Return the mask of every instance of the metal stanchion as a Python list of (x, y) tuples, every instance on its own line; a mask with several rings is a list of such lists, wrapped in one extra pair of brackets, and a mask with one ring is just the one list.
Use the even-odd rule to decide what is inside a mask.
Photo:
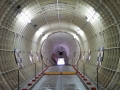
[(83, 61), (83, 73), (85, 77), (85, 66)]
[(99, 69), (97, 65), (97, 90), (98, 90), (98, 69)]
[(46, 66), (47, 64), (47, 59), (46, 61)]
[(77, 63), (77, 70), (78, 68), (78, 61)]
[(72, 60), (72, 66), (73, 64), (73, 58)]
[(35, 64), (35, 81), (36, 79), (36, 62)]
[(42, 62), (42, 74), (43, 72), (43, 60)]
[(18, 90), (20, 90), (19, 85), (19, 67), (18, 70)]
[(50, 59), (49, 61), (49, 67), (50, 65)]
[(75, 59), (74, 61), (74, 67), (75, 65)]

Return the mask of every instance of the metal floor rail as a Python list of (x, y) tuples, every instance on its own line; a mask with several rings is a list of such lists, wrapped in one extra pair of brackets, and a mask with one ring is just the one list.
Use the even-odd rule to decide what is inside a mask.
[[(88, 78), (87, 80), (84, 76), (80, 77), (79, 73), (75, 67), (69, 66), (50, 66), (49, 68), (45, 69), (42, 77), (38, 77), (42, 75), (40, 74), (35, 77), (37, 78), (35, 79), (34, 79), (30, 82), (29, 82), (27, 87), (26, 87), (21, 90), (89, 90), (87, 89), (92, 90), (97, 90), (95, 89), (97, 88), (92, 85), (91, 84), (88, 80), (87, 82)], [(89, 87), (89, 88), (87, 87), (88, 85)]]

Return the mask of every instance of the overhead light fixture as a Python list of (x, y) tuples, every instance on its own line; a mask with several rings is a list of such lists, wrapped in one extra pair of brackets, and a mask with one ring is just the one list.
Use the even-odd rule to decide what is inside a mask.
[(31, 23), (31, 19), (30, 21), (27, 16), (22, 12), (21, 11), (21, 15), (24, 16), (22, 17), (28, 21), (28, 23)]
[(89, 22), (94, 15), (95, 15), (96, 11), (93, 11), (91, 15), (87, 18), (87, 22)]

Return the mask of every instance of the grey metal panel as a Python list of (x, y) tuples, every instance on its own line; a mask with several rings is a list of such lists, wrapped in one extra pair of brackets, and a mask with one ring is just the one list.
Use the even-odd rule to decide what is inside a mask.
[(44, 75), (40, 81), (38, 81), (38, 83), (34, 86), (32, 90), (87, 90), (83, 84), (82, 82), (77, 75)]
[(62, 77), (62, 89), (60, 90), (87, 90), (83, 84), (82, 82), (77, 75), (62, 75), (61, 79)]
[(74, 67), (68, 66), (63, 66), (62, 69), (63, 72), (70, 71), (74, 71), (74, 72), (76, 71), (72, 68)]
[[(82, 82), (77, 75), (44, 75), (33, 88), (32, 90), (86, 90), (86, 89)], [(60, 72), (67, 72), (76, 71), (72, 68), (74, 67), (68, 66), (52, 66), (45, 72), (54, 72), (52, 71), (57, 72), (55, 71)]]
[(63, 72), (72, 71), (76, 71), (70, 66), (52, 66), (48, 68), (49, 69), (45, 71), (47, 72)]

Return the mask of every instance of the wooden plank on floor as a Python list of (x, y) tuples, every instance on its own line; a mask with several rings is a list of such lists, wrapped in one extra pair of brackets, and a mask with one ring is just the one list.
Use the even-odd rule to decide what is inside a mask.
[(75, 75), (77, 73), (75, 72), (44, 72), (44, 75)]
[(44, 75), (61, 75), (61, 72), (44, 72)]

